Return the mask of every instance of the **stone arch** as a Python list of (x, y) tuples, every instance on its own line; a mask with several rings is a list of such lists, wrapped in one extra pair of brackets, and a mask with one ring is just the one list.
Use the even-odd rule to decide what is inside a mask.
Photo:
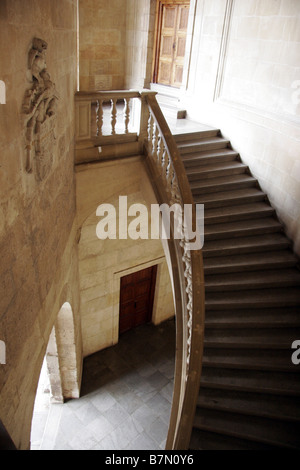
[(50, 399), (51, 403), (63, 403), (64, 401), (60, 368), (58, 351), (56, 333), (56, 329), (54, 325), (49, 338), (49, 340), (46, 353), (45, 358), (50, 385), (51, 396)]
[(75, 337), (75, 329), (73, 311), (69, 302), (64, 302), (59, 311), (49, 337), (48, 344), (46, 349), (45, 358), (50, 383), (51, 399), (51, 403), (63, 403), (65, 399), (72, 398), (79, 398), (80, 392), (80, 381), (78, 376), (77, 351)]
[(82, 358), (80, 330), (78, 324), (76, 326), (76, 303), (77, 299), (72, 295), (72, 291), (69, 284), (65, 284), (58, 297), (52, 321), (49, 326), (50, 334), (46, 335), (46, 340), (40, 354), (39, 364), (37, 364), (36, 375), (35, 399), (32, 410), (31, 429), (31, 441), (36, 438), (35, 430), (39, 436), (40, 430), (36, 425), (39, 420), (38, 413), (48, 399), (48, 398), (42, 394), (49, 392), (49, 402), (52, 404), (63, 404), (66, 399), (77, 399), (80, 395), (80, 391), (82, 368)]
[(77, 360), (77, 356), (75, 332), (74, 317), (72, 308), (69, 302), (65, 302), (61, 307), (56, 320), (54, 328), (55, 328), (55, 332), (57, 351), (59, 362), (61, 381), (62, 392), (63, 398), (79, 398), (80, 394)]

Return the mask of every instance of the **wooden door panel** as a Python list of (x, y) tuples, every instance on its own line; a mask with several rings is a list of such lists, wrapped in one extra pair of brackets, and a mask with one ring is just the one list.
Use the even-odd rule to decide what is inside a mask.
[(122, 287), (127, 286), (133, 283), (135, 278), (134, 279), (134, 274), (134, 273), (121, 278), (121, 285)]
[(185, 5), (178, 6), (177, 19), (176, 44), (174, 55), (172, 77), (172, 85), (176, 87), (180, 87), (183, 77), (184, 60), (185, 56), (186, 40), (189, 12), (189, 7)]
[(189, 13), (189, 6), (185, 5), (183, 6), (179, 6), (178, 9), (178, 31), (181, 32), (187, 32), (188, 23)]
[(141, 325), (150, 321), (151, 320), (154, 296), (155, 283), (156, 279), (157, 266), (154, 266), (147, 269), (139, 271), (130, 275), (121, 278), (120, 287), (120, 308), (119, 333), (122, 334), (130, 329)]
[(162, 19), (161, 42), (159, 57), (158, 82), (164, 84), (170, 84), (172, 77), (172, 69), (174, 50), (174, 45), (176, 29), (177, 15), (177, 6), (163, 5)]
[(179, 87), (181, 85), (183, 76), (183, 66), (177, 65), (176, 64), (173, 70), (173, 80), (174, 86), (178, 86)]
[(173, 50), (173, 45), (174, 37), (166, 34), (162, 36), (161, 51), (161, 56), (160, 54), (161, 61), (164, 57), (166, 59), (170, 58), (171, 59), (172, 58)]
[(131, 285), (127, 286), (122, 286), (121, 291), (121, 302), (122, 304), (127, 302), (131, 300), (131, 301), (134, 300), (134, 287)]
[(176, 58), (184, 59), (185, 55), (186, 41), (186, 37), (177, 37), (176, 40)]
[(189, 12), (189, 4), (169, 4), (166, 2), (162, 2), (161, 9), (161, 26), (159, 39), (160, 45), (158, 52), (158, 57), (156, 58), (157, 68), (157, 83), (176, 87), (180, 87), (182, 82), (185, 52), (186, 46), (186, 40)]
[(143, 313), (141, 312), (136, 312), (134, 319), (134, 324), (132, 328), (134, 328), (138, 327), (147, 323), (149, 323), (149, 321), (145, 321), (145, 317)]
[(135, 305), (135, 301), (132, 301), (122, 305), (122, 316), (127, 316), (132, 314), (133, 312), (134, 314)]
[(135, 318), (135, 305), (134, 301), (133, 301), (121, 306), (120, 309), (119, 328), (120, 332), (124, 333), (125, 332), (129, 330), (134, 326)]
[(135, 309), (137, 314), (140, 314), (143, 310), (148, 309), (148, 305), (149, 299), (147, 298), (140, 298), (135, 301)]
[(135, 284), (140, 281), (147, 279), (151, 279), (152, 271), (152, 267), (142, 270), (139, 271), (135, 273), (133, 273), (134, 279), (134, 284)]
[(172, 30), (174, 30), (176, 25), (177, 11), (177, 10), (176, 6), (166, 5), (164, 5), (163, 10), (163, 15), (162, 26), (163, 30), (167, 29)]
[(160, 65), (159, 69), (158, 82), (159, 83), (166, 85), (170, 85), (172, 73), (172, 63), (168, 62), (163, 62), (165, 61), (160, 60)]
[(138, 299), (139, 297), (143, 297), (146, 295), (148, 295), (149, 287), (149, 282), (151, 282), (151, 278), (150, 280), (146, 280), (138, 283), (135, 287), (135, 299)]

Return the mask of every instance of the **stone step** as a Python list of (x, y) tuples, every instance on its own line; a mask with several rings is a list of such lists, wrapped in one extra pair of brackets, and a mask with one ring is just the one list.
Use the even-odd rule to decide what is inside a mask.
[(211, 150), (225, 148), (229, 147), (229, 141), (220, 137), (211, 137), (209, 138), (205, 138), (197, 140), (178, 142), (178, 148), (182, 156), (189, 153), (202, 152), (206, 150)]
[(190, 447), (191, 450), (209, 450), (213, 451), (218, 450), (243, 450), (270, 451), (279, 450), (276, 446), (269, 445), (251, 441), (241, 439), (212, 432), (202, 431), (198, 429), (194, 428), (191, 438)]
[[(283, 329), (273, 328), (242, 329), (229, 329), (215, 328), (206, 331), (204, 347), (206, 352), (207, 352), (209, 348), (217, 349), (222, 349), (226, 359), (227, 357), (225, 350), (225, 348), (228, 349), (228, 359), (230, 356), (230, 349), (243, 350), (248, 349), (261, 350), (263, 356), (263, 351), (267, 349), (280, 350), (284, 349), (288, 351), (289, 355), (285, 357), (287, 365), (297, 369), (291, 362), (292, 351), (291, 346), (295, 339), (300, 337), (300, 329), (290, 328)], [(246, 369), (247, 361), (253, 361), (255, 352), (252, 359), (251, 354), (247, 353), (243, 355), (243, 351), (236, 351), (236, 358), (240, 353), (240, 359), (244, 364)], [(223, 360), (220, 358), (219, 366), (224, 363), (225, 359)], [(275, 362), (271, 369), (276, 368)], [(214, 365), (218, 366), (217, 360)]]
[(259, 309), (265, 308), (292, 307), (300, 305), (300, 288), (287, 287), (286, 288), (276, 289), (263, 289), (247, 291), (219, 292), (206, 292), (205, 305), (206, 310), (224, 310), (260, 308)]
[(186, 173), (190, 182), (198, 181), (200, 185), (202, 181), (210, 178), (214, 178), (223, 177), (227, 175), (231, 176), (235, 174), (242, 174), (246, 172), (248, 168), (246, 165), (237, 161), (231, 161), (233, 162), (218, 163), (211, 165), (204, 165), (200, 167), (187, 168)]
[(248, 237), (229, 238), (218, 240), (210, 240), (205, 239), (203, 250), (203, 254), (204, 258), (220, 256), (226, 256), (249, 253), (256, 253), (286, 249), (292, 246), (291, 242), (283, 233), (273, 233), (269, 234), (266, 234)]
[(221, 366), (217, 368), (204, 367), (201, 379), (201, 388), (212, 388), (220, 390), (229, 390), (276, 395), (290, 397), (300, 397), (300, 386), (299, 373), (270, 371), (244, 370), (228, 369)]
[(207, 347), (205, 350), (203, 360), (203, 367), (219, 367), (232, 369), (261, 370), (269, 370), (285, 372), (291, 372), (295, 369), (295, 365), (291, 362), (291, 350), (288, 348), (284, 350), (275, 348), (271, 349), (267, 349), (268, 345), (263, 348), (254, 349), (250, 344), (251, 349), (246, 349), (248, 345), (245, 345), (245, 349), (233, 349), (218, 347), (220, 348), (211, 348)]
[(238, 190), (219, 192), (213, 193), (203, 194), (194, 198), (196, 203), (205, 205), (205, 210), (210, 209), (221, 207), (231, 206), (241, 204), (251, 203), (265, 201), (266, 201), (268, 196), (259, 189), (254, 187), (255, 188), (247, 188)]
[(251, 271), (274, 269), (281, 269), (293, 267), (297, 265), (298, 261), (297, 257), (293, 254), (291, 250), (282, 250), (280, 251), (273, 251), (262, 253), (253, 253), (240, 255), (206, 258), (204, 260), (204, 269), (205, 275), (214, 274), (244, 272), (245, 273)]
[(279, 408), (277, 397), (264, 394), (258, 394), (254, 393), (226, 391), (226, 390), (203, 389), (197, 401), (197, 406), (201, 408), (212, 409), (223, 411), (228, 411), (236, 413), (242, 413), (246, 415), (259, 416), (267, 418), (277, 419), (283, 421), (300, 422), (300, 397), (282, 397)]
[(204, 194), (220, 192), (247, 188), (252, 187), (258, 187), (257, 180), (248, 174), (243, 173), (235, 175), (228, 176), (215, 178), (211, 178), (200, 182), (198, 181), (191, 181), (190, 186), (194, 197)]
[(198, 166), (200, 167), (204, 165), (218, 163), (228, 161), (232, 161), (239, 160), (239, 153), (229, 148), (224, 148), (217, 150), (207, 150), (202, 152), (190, 153), (182, 155), (182, 159), (184, 164), (187, 169), (194, 166)]
[(186, 109), (182, 108), (178, 104), (174, 105), (166, 104), (161, 104), (160, 106), (166, 120), (170, 119), (170, 118), (175, 120), (180, 119), (185, 119), (186, 117)]
[(284, 329), (287, 328), (300, 328), (300, 310), (299, 305), (295, 307), (269, 308), (244, 309), (238, 310), (233, 309), (231, 310), (207, 310), (205, 325), (206, 331), (211, 328), (215, 329), (216, 328), (229, 329), (233, 328), (237, 329), (262, 328), (267, 328), (272, 327), (273, 329), (278, 328)]
[(216, 292), (220, 291), (225, 292), (229, 291), (246, 290), (273, 288), (300, 286), (300, 274), (299, 269), (288, 269), (265, 270), (250, 272), (246, 272), (241, 275), (241, 273), (210, 275), (205, 275), (205, 286), (206, 292)]
[(237, 205), (229, 206), (224, 207), (205, 210), (205, 225), (215, 224), (228, 223), (236, 221), (240, 221), (250, 219), (255, 219), (268, 217), (273, 215), (275, 212), (273, 208), (270, 205), (263, 202), (257, 202), (259, 203)]
[(237, 221), (229, 223), (213, 224), (205, 226), (205, 236), (204, 243), (211, 240), (216, 240), (240, 237), (248, 237), (257, 235), (274, 233), (282, 231), (282, 225), (273, 217), (266, 217), (268, 218), (252, 219), (244, 221)]
[(185, 142), (197, 141), (209, 138), (217, 137), (219, 134), (219, 129), (210, 129), (206, 130), (202, 130), (198, 132), (188, 132), (179, 134), (175, 134), (173, 135), (175, 140), (178, 145), (180, 145)]
[(283, 423), (277, 420), (247, 416), (247, 418), (243, 414), (201, 409), (201, 413), (197, 409), (194, 421), (194, 426), (199, 429), (207, 431), (220, 433), (238, 438), (267, 444), (287, 449), (294, 450), (299, 449), (299, 427), (298, 423)]

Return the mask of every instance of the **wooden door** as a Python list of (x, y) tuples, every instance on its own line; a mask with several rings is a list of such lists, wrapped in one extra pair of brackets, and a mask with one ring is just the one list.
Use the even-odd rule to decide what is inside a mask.
[(154, 81), (160, 84), (176, 87), (180, 87), (182, 82), (185, 53), (187, 31), (189, 12), (189, 4), (161, 3), (158, 25), (158, 38), (155, 77)]
[(121, 278), (120, 293), (120, 306), (119, 329), (119, 335), (133, 328), (151, 322), (155, 287), (157, 269), (157, 265), (144, 270), (136, 272)]

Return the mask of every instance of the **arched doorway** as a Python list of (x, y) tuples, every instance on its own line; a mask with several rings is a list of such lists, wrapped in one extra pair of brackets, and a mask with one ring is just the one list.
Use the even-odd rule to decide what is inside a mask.
[(62, 305), (50, 334), (46, 351), (41, 369), (36, 395), (33, 414), (31, 432), (31, 450), (41, 450), (47, 437), (47, 425), (52, 405), (63, 404), (66, 398), (79, 398), (79, 383), (76, 362), (76, 352), (73, 311), (70, 304), (67, 302)]
[(44, 444), (45, 432), (50, 412), (50, 406), (53, 404), (63, 403), (64, 399), (63, 400), (62, 384), (60, 370), (57, 344), (55, 326), (52, 329), (49, 339), (40, 374), (34, 406), (31, 430), (31, 450), (41, 450)]

